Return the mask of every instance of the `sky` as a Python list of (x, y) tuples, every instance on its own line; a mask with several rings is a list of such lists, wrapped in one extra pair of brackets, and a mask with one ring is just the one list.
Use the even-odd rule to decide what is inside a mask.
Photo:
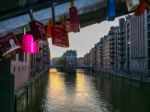
[(49, 43), (51, 55), (52, 59), (54, 57), (57, 57), (62, 56), (62, 55), (65, 51), (70, 49), (78, 51), (77, 52), (77, 57), (82, 57), (87, 53), (89, 52), (92, 47), (94, 47), (95, 44), (100, 41), (100, 38), (107, 34), (111, 26), (118, 26), (119, 24), (119, 18), (118, 18), (116, 19), (114, 20), (116, 21), (107, 22), (109, 21), (104, 21), (100, 23), (90, 25), (90, 26), (85, 27), (81, 29), (79, 33), (69, 33), (69, 41), (70, 47), (68, 48), (57, 47), (51, 44), (51, 39), (49, 39)]

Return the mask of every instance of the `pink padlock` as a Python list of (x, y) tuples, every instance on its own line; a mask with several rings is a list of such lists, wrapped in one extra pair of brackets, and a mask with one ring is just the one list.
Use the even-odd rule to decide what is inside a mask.
[(32, 35), (30, 34), (26, 34), (22, 36), (22, 42), (21, 47), (23, 51), (23, 52), (30, 53), (39, 53), (39, 46), (37, 42), (35, 41), (34, 40)]
[(33, 43), (34, 42), (33, 35), (31, 34), (24, 34), (22, 37), (22, 43)]
[(72, 29), (73, 32), (80, 32), (80, 24), (78, 18), (78, 11), (76, 7), (72, 6), (69, 10), (70, 16), (70, 25)]

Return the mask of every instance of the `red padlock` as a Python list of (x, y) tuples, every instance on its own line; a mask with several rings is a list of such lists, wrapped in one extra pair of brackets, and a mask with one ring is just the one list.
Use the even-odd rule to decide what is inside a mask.
[(34, 40), (46, 40), (47, 38), (46, 39), (46, 34), (44, 25), (40, 22), (35, 20), (34, 20), (30, 22), (29, 25), (32, 33), (34, 37)]
[(78, 11), (76, 7), (72, 6), (69, 10), (70, 16), (70, 24), (73, 32), (80, 32), (80, 24), (78, 18)]
[(67, 32), (71, 32), (72, 30), (70, 22), (70, 20), (66, 20), (65, 23)]
[(139, 16), (143, 14), (145, 13), (143, 12), (147, 9), (145, 8), (149, 8), (147, 7), (149, 6), (147, 1), (146, 0), (142, 0), (140, 3), (140, 4), (136, 10), (135, 12), (135, 16)]
[(52, 27), (52, 44), (60, 47), (69, 47), (69, 43), (68, 32), (66, 30), (64, 25), (62, 24), (54, 24)]

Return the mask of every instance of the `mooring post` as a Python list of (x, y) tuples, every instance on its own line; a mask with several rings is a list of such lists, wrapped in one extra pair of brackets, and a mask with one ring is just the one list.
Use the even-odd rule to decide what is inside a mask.
[(11, 73), (10, 71), (11, 61), (10, 59), (2, 59), (4, 60), (0, 61), (0, 112), (14, 112), (15, 109), (14, 108), (15, 101), (14, 94), (14, 77)]

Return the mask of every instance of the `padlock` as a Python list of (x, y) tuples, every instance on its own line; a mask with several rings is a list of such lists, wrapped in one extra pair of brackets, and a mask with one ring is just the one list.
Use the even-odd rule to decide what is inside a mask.
[(34, 54), (39, 53), (39, 46), (37, 42), (35, 41), (34, 40), (32, 35), (30, 34), (26, 34), (22, 35), (22, 40), (21, 47), (23, 52), (30, 53), (36, 53)]
[(52, 34), (51, 36), (52, 25), (53, 25), (52, 21), (49, 21), (47, 26), (46, 29), (47, 33), (46, 31), (46, 36), (47, 38), (51, 38)]
[(107, 0), (107, 20), (109, 21), (113, 21), (115, 19), (116, 15), (116, 0)]
[(139, 6), (140, 2), (139, 0), (126, 0), (126, 4), (129, 12), (133, 11)]
[(18, 40), (15, 35), (11, 32), (2, 37), (0, 37), (0, 52), (2, 53), (0, 53), (2, 57), (3, 57), (8, 54), (20, 48), (20, 44)]
[(31, 32), (32, 32), (34, 39), (35, 40), (46, 40), (47, 38), (46, 39), (46, 34), (44, 25), (40, 22), (35, 20), (32, 20), (29, 24)]
[(76, 7), (72, 6), (73, 7), (69, 8), (70, 18), (70, 25), (71, 27), (73, 32), (80, 32), (80, 25), (78, 17), (78, 11)]
[(140, 4), (137, 8), (135, 12), (135, 16), (139, 16), (143, 14), (144, 14), (145, 10), (149, 8), (149, 4), (148, 4), (147, 0), (142, 0), (140, 3)]
[(64, 25), (62, 24), (54, 24), (52, 27), (52, 44), (60, 47), (69, 47), (69, 43), (68, 32), (66, 30)]
[(71, 32), (72, 30), (71, 23), (70, 25), (70, 20), (66, 20), (65, 23), (67, 32)]

